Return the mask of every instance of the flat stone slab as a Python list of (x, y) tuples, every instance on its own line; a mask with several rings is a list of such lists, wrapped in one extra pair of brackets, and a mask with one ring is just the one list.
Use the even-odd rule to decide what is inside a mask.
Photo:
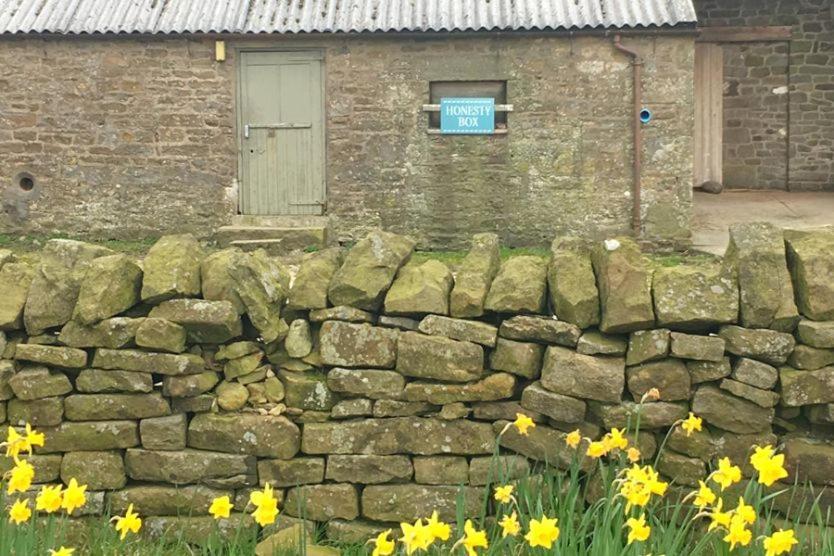
[(322, 362), (326, 365), (344, 367), (370, 367), (393, 368), (397, 359), (397, 344), (399, 332), (393, 329), (381, 327), (375, 327), (368, 324), (357, 324), (338, 321), (328, 321), (322, 324), (319, 336), (320, 343), (319, 348)]
[(300, 436), (299, 428), (285, 417), (244, 413), (236, 414), (218, 414), (204, 413), (193, 416), (188, 429), (188, 445), (193, 448), (282, 459), (293, 458), (299, 450)]
[(566, 348), (551, 346), (546, 349), (541, 378), (541, 385), (548, 390), (568, 396), (601, 401), (618, 402), (621, 398), (625, 383), (625, 366), (623, 357), (599, 357), (580, 354)]
[(469, 342), (462, 342), (438, 336), (430, 336), (412, 332), (403, 332), (399, 338), (396, 370), (404, 376), (454, 382), (466, 382), (480, 378), (484, 372), (484, 351), (482, 346)]
[[(365, 518), (381, 521), (395, 522), (412, 521), (420, 517), (424, 517), (437, 511), (440, 520), (453, 522), (456, 518), (457, 503), (461, 493), (461, 487), (454, 486), (405, 485), (371, 485), (362, 490), (362, 511)], [(477, 487), (462, 487), (462, 497), (463, 505), (461, 510), (464, 517), (474, 517), (480, 514), (484, 496), (484, 489)]]
[(493, 348), (496, 344), (498, 332), (497, 327), (482, 322), (448, 317), (437, 315), (428, 315), (420, 321), (418, 330), (424, 334), (442, 336), (456, 340), (467, 341)]
[(173, 376), (202, 373), (205, 369), (205, 364), (201, 357), (189, 354), (176, 354), (158, 353), (135, 350), (113, 350), (100, 348), (95, 351), (92, 364), (93, 367), (103, 369), (112, 369), (159, 374)]

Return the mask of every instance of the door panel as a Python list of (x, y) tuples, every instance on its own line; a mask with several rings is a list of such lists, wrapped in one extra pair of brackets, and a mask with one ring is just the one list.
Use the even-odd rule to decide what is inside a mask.
[(241, 124), (242, 172), (241, 211), (245, 214), (277, 215), (286, 214), (321, 214), (325, 199), (324, 171), (323, 106), (321, 72), (321, 55), (317, 52), (243, 52), (241, 56), (240, 119)]
[(696, 43), (695, 56), (695, 122), (694, 145), (694, 186), (698, 187), (707, 181), (723, 182), (723, 54), (721, 45), (710, 43)]

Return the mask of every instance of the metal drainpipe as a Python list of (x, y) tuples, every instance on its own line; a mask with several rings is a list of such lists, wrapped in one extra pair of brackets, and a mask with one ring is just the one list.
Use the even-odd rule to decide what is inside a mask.
[(633, 193), (632, 226), (635, 236), (640, 238), (642, 229), (641, 217), (642, 193), (642, 181), (641, 177), (642, 163), (642, 125), (640, 119), (640, 113), (642, 109), (642, 74), (643, 60), (636, 51), (629, 49), (622, 45), (620, 34), (615, 34), (613, 40), (613, 44), (616, 49), (630, 57), (633, 71), (633, 143)]

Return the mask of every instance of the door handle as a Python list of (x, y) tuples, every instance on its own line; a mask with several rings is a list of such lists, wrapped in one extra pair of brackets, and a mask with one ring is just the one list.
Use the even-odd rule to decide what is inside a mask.
[(247, 139), (249, 138), (250, 134), (250, 124), (245, 124), (244, 129), (244, 138)]

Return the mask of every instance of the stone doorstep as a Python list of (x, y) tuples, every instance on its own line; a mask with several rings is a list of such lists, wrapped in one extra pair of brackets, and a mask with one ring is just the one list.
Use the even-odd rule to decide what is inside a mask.
[(323, 248), (327, 245), (327, 230), (325, 226), (293, 227), (255, 226), (230, 225), (218, 228), (213, 237), (221, 247), (235, 246), (247, 251), (263, 248), (270, 254), (286, 254), (294, 250), (302, 250), (310, 247)]

